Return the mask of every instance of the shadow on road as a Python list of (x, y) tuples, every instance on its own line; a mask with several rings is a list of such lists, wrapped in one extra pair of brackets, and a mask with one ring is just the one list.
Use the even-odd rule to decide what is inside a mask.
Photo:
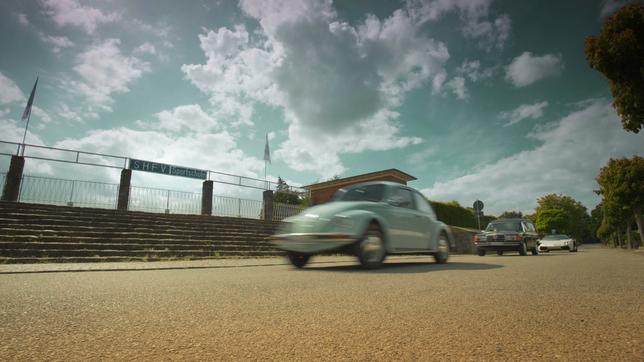
[(385, 262), (380, 269), (368, 270), (361, 268), (360, 264), (351, 265), (329, 266), (308, 266), (300, 270), (303, 271), (315, 271), (338, 272), (387, 273), (424, 273), (443, 270), (482, 270), (495, 269), (503, 267), (502, 265), (483, 263), (451, 262), (444, 264), (438, 264), (434, 262)]

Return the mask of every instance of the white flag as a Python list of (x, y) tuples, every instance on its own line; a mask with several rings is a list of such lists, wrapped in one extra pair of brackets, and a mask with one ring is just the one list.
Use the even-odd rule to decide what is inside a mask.
[(266, 140), (264, 152), (264, 161), (266, 161), (269, 163), (271, 163), (270, 153), (268, 141), (268, 135), (266, 135)]

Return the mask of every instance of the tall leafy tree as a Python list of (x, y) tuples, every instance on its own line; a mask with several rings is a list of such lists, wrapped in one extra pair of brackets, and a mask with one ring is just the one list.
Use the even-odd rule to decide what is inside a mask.
[(520, 211), (506, 211), (499, 215), (500, 220), (501, 219), (506, 218), (522, 218), (523, 216), (522, 212)]
[(631, 217), (634, 217), (639, 231), (640, 240), (640, 244), (644, 244), (644, 222), (642, 214), (644, 206), (644, 158), (635, 155), (633, 158), (616, 159), (610, 159), (607, 165), (602, 168), (597, 178), (597, 181), (600, 187), (599, 194), (603, 196), (604, 212), (604, 218), (607, 224), (614, 225), (620, 223), (627, 227)]
[(300, 204), (300, 199), (297, 194), (291, 192), (289, 186), (282, 178), (278, 176), (277, 186), (276, 187), (276, 191), (273, 196), (274, 202), (286, 204), (296, 205)]
[[(540, 220), (539, 215), (543, 210), (556, 209), (562, 210), (565, 215), (567, 222), (564, 229), (556, 229), (560, 232), (569, 234), (581, 241), (585, 240), (591, 237), (590, 226), (590, 219), (586, 207), (576, 200), (566, 195), (548, 194), (537, 199), (536, 218), (536, 222), (538, 225)], [(552, 214), (545, 214), (550, 216)]]
[(637, 134), (644, 126), (644, 6), (640, 4), (632, 4), (623, 7), (605, 20), (601, 33), (596, 37), (588, 37), (585, 42), (585, 53), (591, 67), (605, 75), (609, 82), (610, 88), (614, 99), (613, 106), (622, 119), (623, 128)]
[(548, 234), (554, 231), (557, 233), (568, 233), (570, 226), (570, 222), (569, 217), (563, 209), (555, 208), (557, 209), (545, 209), (543, 208), (537, 211), (537, 215), (536, 228), (539, 233)]

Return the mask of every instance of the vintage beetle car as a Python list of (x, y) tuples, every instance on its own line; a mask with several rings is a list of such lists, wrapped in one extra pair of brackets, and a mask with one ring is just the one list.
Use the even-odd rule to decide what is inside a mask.
[(552, 250), (567, 250), (571, 252), (577, 252), (578, 251), (576, 240), (570, 236), (561, 234), (553, 234), (543, 237), (540, 241), (539, 250), (541, 251), (548, 252)]
[(377, 268), (382, 264), (387, 254), (421, 253), (434, 255), (436, 262), (445, 263), (448, 258), (450, 245), (453, 240), (449, 227), (438, 220), (431, 206), (419, 192), (408, 186), (391, 182), (367, 182), (338, 190), (330, 202), (306, 209), (296, 216), (285, 219), (278, 230), (270, 239), (277, 248), (285, 250), (291, 263), (298, 268), (302, 268), (313, 254), (339, 252), (357, 256), (361, 265), (366, 268)]
[(500, 219), (490, 222), (485, 230), (474, 237), (474, 242), (477, 248), (478, 255), (482, 256), (486, 255), (487, 251), (496, 251), (497, 255), (502, 255), (506, 251), (518, 251), (520, 255), (527, 255), (527, 250), (531, 251), (532, 255), (538, 255), (538, 235), (532, 222), (527, 219)]

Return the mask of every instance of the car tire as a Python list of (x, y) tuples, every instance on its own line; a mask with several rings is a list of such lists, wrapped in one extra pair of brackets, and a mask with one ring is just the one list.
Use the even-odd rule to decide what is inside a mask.
[(498, 256), (501, 256), (505, 253), (501, 250), (497, 250), (496, 252)]
[(477, 252), (478, 255), (481, 256), (485, 256), (486, 254), (486, 250), (482, 249), (478, 249)]
[(385, 244), (380, 227), (373, 222), (368, 228), (361, 240), (358, 242), (356, 254), (362, 267), (366, 269), (375, 269), (380, 267), (386, 257), (386, 249)]
[(297, 268), (303, 268), (308, 262), (310, 258), (310, 255), (291, 251), (287, 251), (287, 256), (292, 265), (296, 267)]
[(525, 241), (522, 241), (519, 248), (519, 254), (522, 256), (526, 256), (527, 254), (527, 247)]
[(449, 257), (449, 240), (445, 234), (441, 233), (439, 237), (438, 244), (438, 250), (434, 255), (435, 260), (437, 264), (442, 264), (446, 263)]

